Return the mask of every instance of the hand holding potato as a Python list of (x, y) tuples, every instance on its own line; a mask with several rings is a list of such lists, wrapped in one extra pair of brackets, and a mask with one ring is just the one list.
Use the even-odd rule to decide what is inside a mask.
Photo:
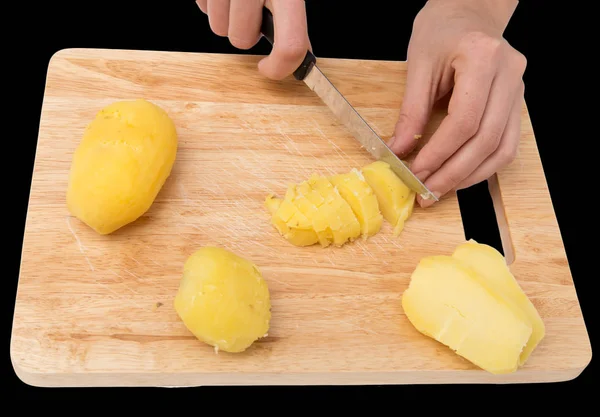
[[(389, 142), (390, 148), (402, 158), (413, 151), (417, 143), (415, 137), (422, 134), (435, 102), (452, 91), (448, 115), (430, 140), (416, 156), (411, 169), (436, 196), (440, 197), (453, 190), (465, 188), (485, 180), (512, 161), (516, 155), (520, 136), (520, 121), (524, 87), (522, 78), (526, 67), (526, 58), (509, 45), (502, 35), (519, 0), (429, 0), (415, 19), (408, 52), (408, 71), (406, 91), (394, 133)], [(208, 15), (211, 28), (219, 36), (227, 36), (233, 45), (242, 49), (249, 49), (259, 41), (263, 6), (269, 8), (274, 15), (275, 41), (271, 54), (259, 63), (259, 72), (272, 79), (282, 79), (294, 72), (301, 63), (310, 44), (308, 35), (304, 0), (197, 0), (200, 9)], [(424, 200), (419, 196), (417, 200), (423, 208), (430, 206), (434, 200)]]
[[(522, 77), (526, 67), (526, 58), (509, 45), (502, 35), (518, 0), (429, 0), (416, 17), (409, 46), (407, 85), (400, 114), (390, 146), (399, 156), (406, 156), (416, 145), (415, 135), (421, 134), (429, 118), (434, 102), (452, 91), (447, 116), (428, 142), (416, 156), (411, 169), (437, 197), (456, 189), (466, 188), (488, 178), (515, 158), (520, 138), (520, 125), (524, 88)], [(417, 198), (422, 207), (430, 206), (434, 201)]]

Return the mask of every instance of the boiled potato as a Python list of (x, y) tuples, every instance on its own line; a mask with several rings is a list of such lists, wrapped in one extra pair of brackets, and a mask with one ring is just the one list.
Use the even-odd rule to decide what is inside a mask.
[(339, 247), (357, 238), (361, 233), (361, 226), (351, 207), (329, 180), (325, 176), (312, 175), (308, 180), (298, 184), (289, 184), (284, 200), (268, 195), (266, 203), (267, 207), (271, 213), (271, 222), (284, 238), (296, 246), (309, 246), (319, 242), (324, 248), (332, 244)]
[(258, 267), (253, 263), (230, 251), (217, 247), (203, 247), (194, 253), (186, 260), (179, 288), (174, 300), (174, 308), (188, 330), (201, 341), (212, 346), (217, 350), (234, 353), (245, 351), (257, 340), (265, 336), (269, 330), (271, 315), (271, 306), (269, 288)]
[(145, 100), (115, 102), (100, 110), (85, 130), (83, 137), (73, 156), (70, 172), (67, 194), (67, 205), (70, 213), (100, 234), (109, 234), (139, 218), (150, 208), (172, 170), (176, 157), (178, 143), (176, 127), (166, 112), (158, 106)]
[(379, 203), (379, 207), (384, 217), (393, 227), (393, 235), (398, 236), (403, 229), (406, 221), (412, 214), (416, 197), (416, 193), (405, 185), (399, 177), (395, 174), (387, 163), (382, 161), (376, 161), (362, 168), (362, 173), (366, 181), (373, 190)]
[(489, 245), (481, 244), (472, 239), (456, 247), (453, 256), (474, 270), (494, 292), (500, 294), (511, 302), (511, 306), (517, 314), (526, 316), (525, 320), (532, 325), (532, 333), (519, 358), (519, 365), (523, 365), (540, 342), (545, 337), (545, 326), (538, 312), (533, 304), (523, 291), (508, 267), (502, 254)]
[(332, 244), (338, 247), (355, 240), (361, 236), (366, 239), (375, 235), (381, 230), (384, 219), (391, 223), (395, 237), (403, 230), (406, 220), (412, 215), (416, 193), (407, 187), (385, 162), (377, 161), (359, 169), (354, 168), (347, 173), (335, 174), (327, 177), (314, 174), (308, 179), (297, 184), (290, 184), (287, 189), (285, 199), (275, 198), (272, 193), (267, 197), (266, 206), (271, 214), (271, 222), (283, 237), (295, 246), (309, 246), (319, 242), (324, 248)]
[(366, 238), (373, 236), (379, 232), (382, 226), (383, 219), (376, 196), (371, 188), (361, 173), (357, 169), (353, 169), (348, 173), (340, 174), (330, 177), (330, 181), (334, 185), (341, 195), (350, 205), (360, 224), (362, 236)]
[(309, 246), (317, 243), (319, 239), (312, 225), (312, 221), (303, 214), (293, 202), (296, 194), (294, 187), (290, 186), (287, 191), (284, 199), (277, 198), (272, 195), (267, 196), (265, 204), (271, 215), (271, 221), (274, 226), (284, 238), (294, 245), (299, 246)]
[(312, 192), (305, 196), (314, 203), (319, 205), (317, 214), (313, 219), (320, 221), (327, 226), (327, 233), (329, 238), (329, 242), (339, 247), (356, 239), (361, 234), (361, 227), (359, 222), (348, 203), (340, 194), (337, 188), (333, 186), (329, 180), (323, 176), (312, 175), (308, 182)]
[(402, 307), (408, 319), (419, 332), (436, 340), (479, 367), (493, 374), (503, 374), (515, 372), (524, 363), (544, 336), (544, 325), (539, 315), (508, 269), (502, 255), (491, 247), (471, 240), (458, 246), (452, 255), (434, 255), (423, 258), (413, 273), (408, 287), (402, 295)]
[(330, 229), (328, 220), (320, 209), (324, 201), (320, 193), (312, 188), (308, 182), (305, 181), (297, 185), (290, 185), (288, 193), (292, 196), (291, 203), (308, 219), (311, 229), (316, 233), (318, 242), (324, 247), (330, 246), (333, 236)]

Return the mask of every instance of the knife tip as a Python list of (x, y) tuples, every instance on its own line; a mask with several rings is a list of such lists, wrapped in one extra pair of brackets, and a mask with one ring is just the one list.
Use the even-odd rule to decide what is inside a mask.
[(420, 194), (421, 198), (425, 200), (432, 200), (436, 202), (440, 201), (439, 200), (439, 198), (435, 196), (436, 195), (431, 192), (426, 192), (428, 193), (424, 193)]

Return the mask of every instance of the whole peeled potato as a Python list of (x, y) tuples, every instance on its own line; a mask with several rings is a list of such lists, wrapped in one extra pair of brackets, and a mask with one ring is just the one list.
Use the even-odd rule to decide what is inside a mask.
[(269, 289), (257, 266), (252, 262), (224, 249), (216, 247), (203, 247), (191, 255), (184, 264), (184, 269), (179, 288), (174, 300), (174, 308), (188, 330), (203, 342), (225, 352), (242, 352), (248, 348), (257, 340), (265, 336), (269, 328), (271, 316), (271, 306)]
[(136, 220), (150, 208), (163, 185), (170, 174), (175, 161), (178, 143), (176, 127), (166, 112), (158, 106), (145, 100), (115, 102), (100, 110), (85, 130), (83, 137), (74, 154), (70, 171), (67, 195), (67, 205), (70, 213), (100, 234), (108, 234)]

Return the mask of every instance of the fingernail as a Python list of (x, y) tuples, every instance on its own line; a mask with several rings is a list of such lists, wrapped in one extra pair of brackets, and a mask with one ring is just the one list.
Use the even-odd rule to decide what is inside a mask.
[[(422, 208), (427, 208), (434, 204), (436, 201), (433, 199), (425, 199), (419, 198), (419, 203)], [(441, 193), (435, 191), (431, 193), (438, 199), (441, 197)]]
[(396, 139), (395, 135), (391, 137), (387, 142), (387, 146), (391, 148), (394, 143)]

